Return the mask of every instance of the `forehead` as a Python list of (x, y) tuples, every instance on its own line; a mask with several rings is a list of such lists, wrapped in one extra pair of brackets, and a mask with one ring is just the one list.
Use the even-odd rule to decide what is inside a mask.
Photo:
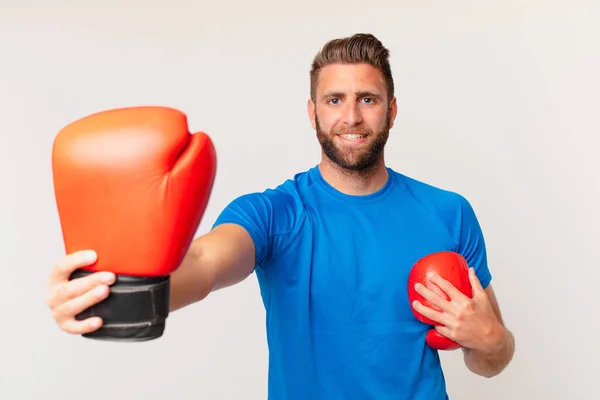
[(331, 91), (342, 92), (351, 92), (364, 91), (385, 92), (385, 83), (383, 75), (377, 68), (367, 64), (333, 64), (325, 67), (321, 70), (317, 87), (317, 94)]

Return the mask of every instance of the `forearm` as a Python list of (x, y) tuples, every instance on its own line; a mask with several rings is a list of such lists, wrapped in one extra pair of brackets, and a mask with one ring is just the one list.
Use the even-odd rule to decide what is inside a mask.
[(498, 340), (494, 350), (490, 351), (486, 351), (469, 349), (464, 348), (464, 361), (469, 370), (478, 375), (489, 378), (493, 377), (501, 373), (511, 361), (515, 350), (515, 342), (513, 334), (506, 327), (500, 326), (498, 335), (500, 339)]

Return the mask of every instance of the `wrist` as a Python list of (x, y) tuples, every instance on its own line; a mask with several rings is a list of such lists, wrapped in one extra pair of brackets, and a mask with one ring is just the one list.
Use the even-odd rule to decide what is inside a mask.
[(486, 353), (491, 353), (491, 354), (499, 352), (503, 348), (506, 338), (507, 330), (501, 323), (497, 322), (492, 326), (487, 336), (486, 344), (485, 349), (482, 350)]

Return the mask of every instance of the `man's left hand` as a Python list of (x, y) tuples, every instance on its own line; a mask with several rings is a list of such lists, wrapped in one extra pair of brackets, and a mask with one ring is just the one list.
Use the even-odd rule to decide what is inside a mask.
[(495, 314), (487, 294), (483, 288), (473, 269), (469, 267), (469, 277), (472, 288), (472, 299), (465, 295), (450, 283), (438, 275), (431, 276), (430, 280), (447, 294), (450, 299), (448, 300), (419, 283), (415, 285), (415, 290), (430, 302), (442, 311), (437, 311), (424, 305), (416, 300), (413, 305), (414, 309), (426, 317), (441, 324), (434, 327), (438, 332), (466, 348), (490, 353), (498, 350), (502, 344), (505, 329)]

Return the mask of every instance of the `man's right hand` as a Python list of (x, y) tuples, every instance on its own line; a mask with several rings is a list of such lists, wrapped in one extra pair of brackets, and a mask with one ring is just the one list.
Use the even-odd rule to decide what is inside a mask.
[(85, 334), (96, 330), (102, 326), (103, 321), (98, 317), (93, 317), (78, 321), (75, 316), (106, 298), (110, 292), (109, 287), (115, 280), (115, 275), (110, 272), (99, 272), (80, 278), (70, 280), (71, 274), (78, 269), (93, 264), (96, 260), (96, 254), (92, 251), (80, 251), (67, 255), (60, 259), (52, 271), (49, 278), (49, 294), (47, 298), (47, 304), (51, 311), (54, 319), (61, 330), (73, 334)]

